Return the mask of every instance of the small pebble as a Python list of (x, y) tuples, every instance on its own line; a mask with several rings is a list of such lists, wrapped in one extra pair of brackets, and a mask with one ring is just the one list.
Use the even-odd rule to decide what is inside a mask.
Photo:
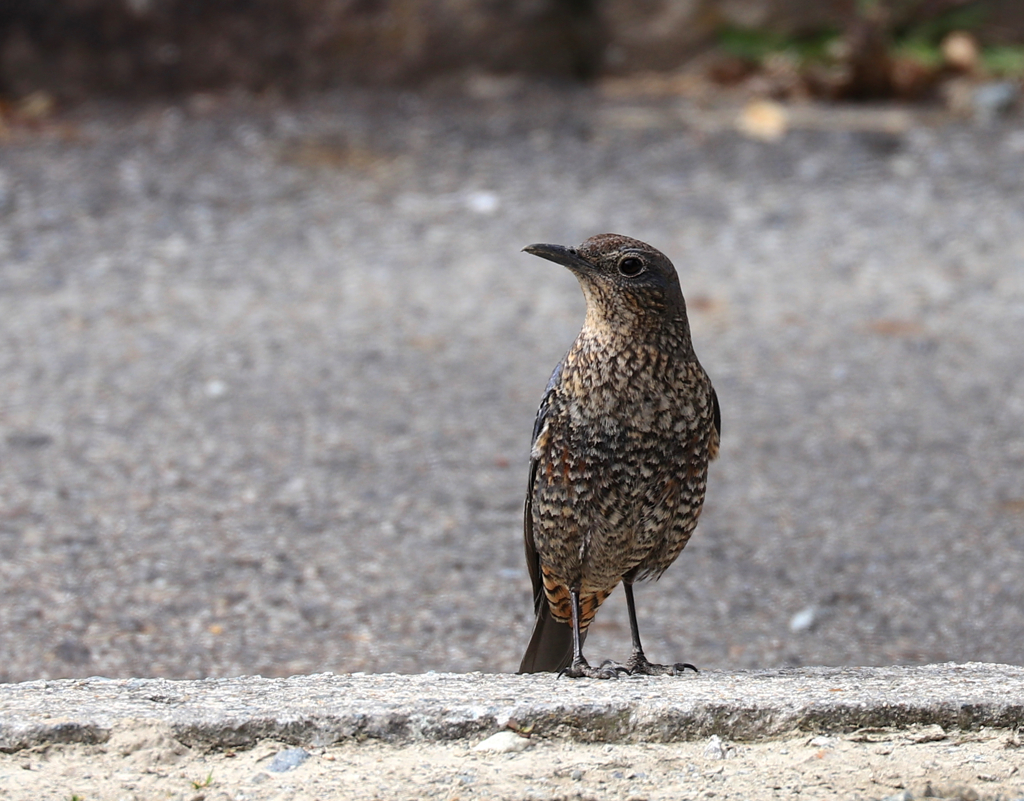
[(282, 773), (295, 768), (302, 764), (309, 758), (310, 754), (305, 749), (299, 748), (286, 749), (276, 754), (267, 769), (272, 772)]
[(727, 754), (726, 750), (721, 740), (718, 735), (713, 735), (705, 746), (703, 753), (704, 757), (710, 759), (725, 759)]
[(466, 198), (466, 204), (469, 209), (475, 213), (481, 215), (491, 215), (498, 211), (500, 207), (500, 199), (495, 193), (487, 191), (475, 191), (469, 193)]
[(793, 615), (789, 622), (789, 628), (791, 632), (796, 633), (808, 630), (814, 625), (816, 617), (817, 611), (814, 606), (810, 606)]
[(526, 738), (512, 731), (506, 730), (497, 733), (489, 737), (473, 747), (473, 751), (487, 751), (501, 753), (506, 753), (523, 751), (530, 745), (530, 741)]
[(212, 379), (207, 381), (204, 387), (205, 394), (210, 398), (218, 398), (223, 396), (228, 392), (228, 387), (226, 383), (219, 379)]

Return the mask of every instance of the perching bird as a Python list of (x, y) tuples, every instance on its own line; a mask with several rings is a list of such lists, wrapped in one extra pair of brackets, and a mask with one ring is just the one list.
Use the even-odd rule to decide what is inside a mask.
[[(695, 528), (704, 501), (709, 460), (718, 456), (721, 425), (718, 398), (693, 349), (686, 310), (676, 271), (666, 255), (642, 242), (612, 233), (592, 237), (577, 248), (546, 244), (529, 245), (524, 251), (570, 268), (580, 283), (588, 306), (581, 334), (551, 376), (535, 421), (524, 525), (526, 553), (538, 619), (519, 672), (559, 671), (571, 677), (611, 678), (620, 674), (680, 674), (692, 664), (656, 665), (646, 660), (639, 637), (632, 586), (636, 580), (659, 578), (685, 546)], [(608, 662), (593, 668), (581, 654), (586, 631), (602, 602), (621, 581), (624, 586), (632, 636), (632, 655), (625, 664)]]

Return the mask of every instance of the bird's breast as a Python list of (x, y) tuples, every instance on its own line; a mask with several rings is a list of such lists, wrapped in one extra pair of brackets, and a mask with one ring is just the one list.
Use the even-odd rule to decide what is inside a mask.
[(586, 427), (611, 434), (625, 429), (634, 433), (657, 432), (666, 436), (684, 436), (707, 415), (709, 382), (697, 361), (644, 343), (625, 341), (611, 345), (597, 337), (581, 337), (565, 359), (558, 393), (569, 425)]

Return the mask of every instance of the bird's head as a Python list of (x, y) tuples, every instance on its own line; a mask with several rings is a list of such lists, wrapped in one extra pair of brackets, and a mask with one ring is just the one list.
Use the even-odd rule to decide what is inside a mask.
[(676, 320), (686, 326), (685, 306), (675, 268), (665, 255), (646, 243), (616, 234), (600, 234), (590, 238), (577, 247), (546, 244), (536, 244), (525, 247), (524, 251), (567, 267), (577, 276), (587, 301), (587, 325), (609, 326), (638, 333), (643, 329), (662, 330)]

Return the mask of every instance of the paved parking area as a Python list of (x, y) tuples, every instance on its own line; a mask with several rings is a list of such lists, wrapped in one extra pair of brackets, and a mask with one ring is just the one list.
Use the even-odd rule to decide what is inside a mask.
[[(696, 350), (717, 387), (723, 410), (723, 455), (712, 467), (706, 511), (688, 550), (658, 584), (638, 587), (638, 604), (650, 657), (720, 668), (1024, 659), (1024, 130), (1019, 116), (984, 129), (967, 123), (917, 121), (903, 128), (821, 124), (766, 144), (706, 123), (709, 113), (660, 101), (609, 100), (593, 92), (537, 86), (487, 101), (440, 95), (342, 93), (296, 102), (209, 99), (131, 107), (93, 104), (7, 138), (0, 153), (0, 681), (91, 675), (189, 677), (338, 671), (513, 671), (528, 637), (531, 607), (520, 537), (529, 434), (544, 383), (582, 322), (583, 300), (570, 273), (518, 252), (528, 242), (576, 243), (597, 232), (614, 231), (649, 241), (674, 259), (689, 303)], [(624, 604), (617, 593), (604, 605), (587, 646), (592, 658), (623, 658), (629, 646)]]

